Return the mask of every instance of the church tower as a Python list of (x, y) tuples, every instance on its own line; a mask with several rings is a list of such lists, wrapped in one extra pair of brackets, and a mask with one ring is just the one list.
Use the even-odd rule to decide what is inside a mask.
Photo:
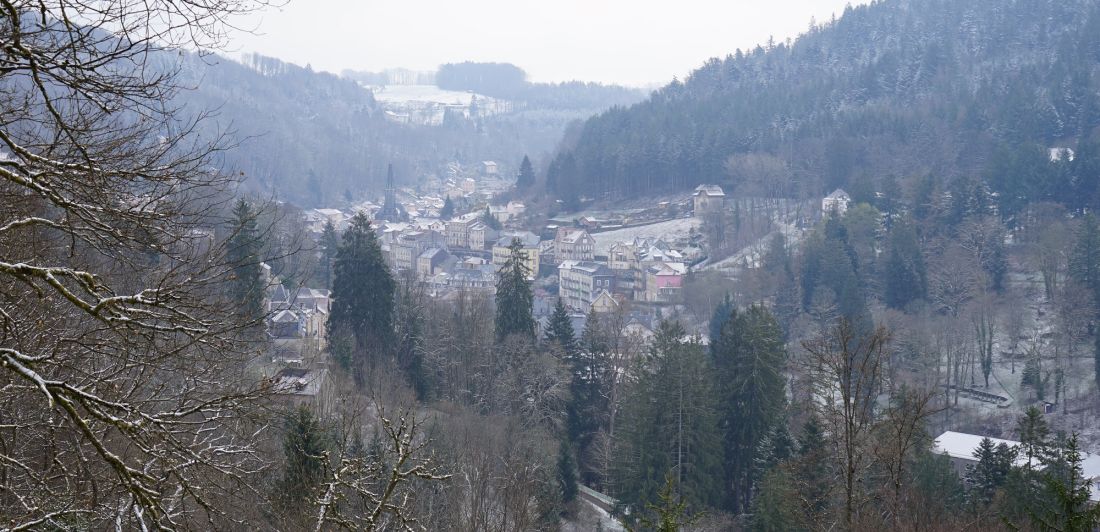
[(375, 220), (383, 220), (393, 222), (404, 221), (405, 214), (402, 208), (396, 201), (396, 193), (395, 189), (393, 167), (391, 162), (388, 166), (384, 203), (382, 208), (375, 214)]

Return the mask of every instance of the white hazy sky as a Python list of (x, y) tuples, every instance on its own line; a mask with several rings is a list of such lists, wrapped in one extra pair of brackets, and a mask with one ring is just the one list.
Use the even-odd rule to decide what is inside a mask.
[(710, 57), (723, 56), (738, 48), (749, 49), (773, 36), (779, 42), (806, 30), (812, 17), (821, 23), (841, 14), (848, 3), (859, 4), (866, 0), (522, 0), (291, 0), (283, 8), (272, 8), (242, 23), (247, 27), (257, 27), (257, 34), (239, 33), (229, 47), (229, 53), (255, 52), (337, 73), (344, 68), (375, 71), (398, 67), (429, 71), (446, 62), (474, 61), (510, 62), (526, 70), (533, 81), (583, 80), (638, 85), (665, 83), (675, 76), (683, 77)]

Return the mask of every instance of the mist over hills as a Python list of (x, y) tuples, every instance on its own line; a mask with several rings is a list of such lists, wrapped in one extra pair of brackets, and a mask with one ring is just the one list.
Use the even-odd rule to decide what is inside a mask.
[[(436, 126), (398, 123), (388, 117), (369, 89), (354, 80), (257, 55), (247, 56), (240, 62), (214, 56), (191, 55), (184, 56), (182, 84), (196, 88), (181, 92), (176, 100), (187, 109), (215, 109), (217, 114), (204, 125), (207, 135), (226, 130), (237, 149), (225, 151), (222, 165), (229, 171), (244, 173), (246, 190), (270, 195), (305, 206), (322, 206), (349, 195), (355, 198), (380, 196), (387, 165), (394, 163), (399, 183), (413, 185), (425, 176), (442, 175), (450, 163), (472, 165), (483, 160), (498, 160), (505, 172), (514, 172), (525, 153), (537, 157), (550, 152), (570, 121), (582, 119), (611, 106), (640, 100), (645, 94), (637, 90), (582, 84), (532, 85), (535, 105), (520, 99), (508, 105), (508, 112), (494, 113), (451, 109)], [(476, 87), (502, 99), (520, 96), (504, 90), (493, 91), (493, 83)]]

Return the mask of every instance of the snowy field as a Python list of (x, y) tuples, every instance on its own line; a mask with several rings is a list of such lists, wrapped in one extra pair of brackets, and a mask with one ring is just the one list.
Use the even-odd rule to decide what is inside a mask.
[[(454, 105), (469, 106), (475, 93), (469, 92), (445, 90), (433, 85), (389, 85), (385, 86), (373, 86), (369, 87), (377, 101), (388, 103), (427, 102)], [(476, 95), (479, 103), (493, 101), (488, 96)]]
[(601, 255), (606, 254), (612, 245), (617, 242), (631, 242), (638, 237), (662, 238), (668, 242), (680, 236), (687, 237), (692, 228), (698, 231), (701, 225), (701, 221), (694, 218), (681, 218), (677, 219), (646, 225), (593, 234), (592, 235), (596, 243), (595, 250), (596, 254)]

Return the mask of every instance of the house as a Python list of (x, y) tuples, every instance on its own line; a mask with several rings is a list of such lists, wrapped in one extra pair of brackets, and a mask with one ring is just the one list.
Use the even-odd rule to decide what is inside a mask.
[(646, 268), (645, 273), (645, 301), (659, 303), (669, 303), (678, 302), (682, 290), (683, 278), (687, 271), (686, 267), (683, 263), (661, 262), (656, 262)]
[(595, 241), (587, 231), (583, 229), (562, 227), (558, 229), (554, 242), (555, 255), (558, 262), (567, 261), (590, 261), (594, 260)]
[(619, 300), (614, 297), (610, 291), (603, 289), (591, 304), (591, 311), (598, 314), (609, 314), (618, 311), (621, 306)]
[(310, 369), (295, 367), (288, 367), (280, 370), (275, 376), (268, 379), (268, 383), (275, 397), (291, 409), (308, 406), (321, 416), (327, 415), (334, 403), (334, 388), (329, 377), (328, 370), (324, 368)]
[(303, 314), (290, 309), (283, 309), (274, 313), (269, 320), (269, 331), (272, 336), (276, 338), (302, 338), (305, 334), (306, 325)]
[(476, 191), (476, 181), (471, 178), (465, 178), (461, 184), (461, 190), (464, 195), (473, 195)]
[[(968, 468), (978, 463), (978, 459), (975, 455), (981, 442), (986, 436), (950, 431), (946, 431), (933, 441), (932, 453), (945, 455), (949, 458), (956, 473), (960, 476), (966, 475)], [(1089, 479), (1090, 499), (1093, 503), (1100, 502), (1100, 455), (1086, 452), (1082, 452), (1082, 469), (1083, 477)], [(997, 438), (988, 438), (996, 445), (1004, 444), (1013, 447), (1019, 448), (1022, 442)], [(1018, 453), (1013, 465), (1017, 467), (1026, 467), (1028, 458)]]
[(469, 233), (471, 226), (480, 221), (481, 213), (474, 212), (465, 214), (457, 217), (446, 223), (446, 243), (448, 247), (453, 248), (467, 249), (470, 248)]
[(478, 221), (470, 225), (469, 230), (469, 247), (473, 250), (483, 250), (487, 248), (487, 245), (495, 243), (500, 232), (490, 227), (482, 221)]
[(417, 260), (416, 272), (419, 278), (426, 279), (442, 271), (442, 267), (449, 254), (445, 248), (439, 247), (432, 247), (421, 253)]
[(613, 292), (616, 285), (616, 275), (605, 265), (589, 261), (580, 261), (566, 260), (558, 267), (559, 277), (559, 295), (567, 307), (584, 312), (589, 312), (593, 302), (605, 291)]
[(429, 231), (413, 231), (404, 231), (391, 246), (391, 255), (392, 265), (395, 270), (414, 270), (417, 266), (417, 260), (423, 252), (432, 247), (438, 247), (441, 243), (436, 233)]
[(494, 177), (499, 174), (498, 165), (495, 161), (482, 161), (482, 173), (486, 176)]
[(726, 195), (721, 187), (717, 185), (699, 185), (695, 190), (693, 194), (693, 205), (695, 217), (703, 217), (709, 215), (722, 213), (724, 211)]
[(300, 287), (291, 302), (291, 304), (299, 308), (311, 311), (321, 311), (328, 312), (330, 308), (330, 303), (331, 291), (326, 289), (320, 289)]
[(524, 263), (529, 273), (528, 279), (532, 280), (537, 277), (540, 265), (540, 238), (532, 232), (526, 231), (506, 232), (494, 243), (492, 251), (492, 262), (498, 269), (504, 266), (510, 257), (512, 241), (517, 239), (520, 241), (525, 258)]
[(639, 263), (639, 251), (636, 243), (620, 242), (616, 242), (609, 247), (608, 260), (608, 266), (613, 270), (617, 272), (631, 272)]
[(822, 200), (822, 213), (827, 216), (835, 213), (842, 216), (848, 208), (851, 201), (850, 196), (842, 189), (836, 189)]
[(1064, 161), (1069, 162), (1073, 162), (1075, 158), (1075, 152), (1073, 149), (1066, 147), (1055, 147), (1049, 149), (1050, 162), (1059, 162)]

